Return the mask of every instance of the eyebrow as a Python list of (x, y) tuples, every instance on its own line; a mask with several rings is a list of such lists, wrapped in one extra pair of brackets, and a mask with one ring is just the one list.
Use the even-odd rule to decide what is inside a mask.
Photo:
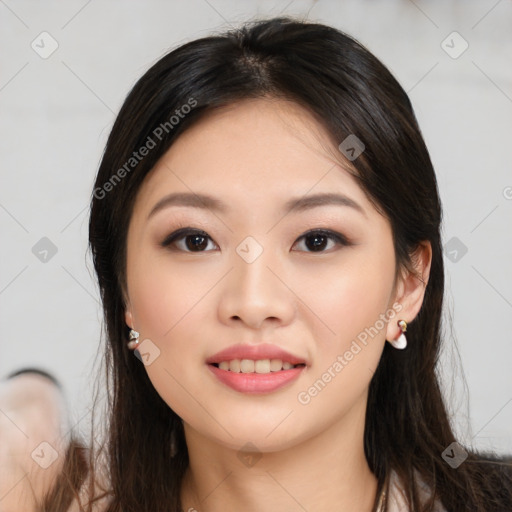
[[(148, 215), (147, 220), (159, 211), (172, 206), (183, 206), (204, 209), (222, 213), (226, 213), (229, 209), (227, 205), (218, 199), (209, 195), (192, 193), (172, 193), (165, 196), (156, 203)], [(362, 206), (349, 197), (342, 194), (328, 193), (319, 193), (313, 195), (303, 196), (290, 199), (283, 205), (283, 212), (287, 213), (293, 210), (298, 211), (303, 211), (317, 207), (332, 205), (344, 206), (352, 208), (366, 216), (366, 213)]]

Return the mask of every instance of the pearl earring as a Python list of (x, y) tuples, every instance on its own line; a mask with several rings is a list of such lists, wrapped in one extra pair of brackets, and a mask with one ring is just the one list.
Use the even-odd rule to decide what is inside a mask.
[(401, 350), (406, 348), (407, 346), (407, 341), (406, 337), (404, 333), (406, 332), (407, 328), (407, 322), (404, 320), (399, 320), (397, 323), (401, 330), (401, 333), (397, 339), (395, 340), (390, 341), (391, 345), (395, 348)]
[(127, 343), (128, 349), (133, 350), (137, 348), (139, 343), (139, 333), (133, 329), (131, 329), (130, 332), (130, 341)]

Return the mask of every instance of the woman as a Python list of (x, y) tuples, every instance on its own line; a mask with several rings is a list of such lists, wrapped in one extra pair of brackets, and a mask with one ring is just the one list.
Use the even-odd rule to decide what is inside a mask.
[(434, 171), (408, 97), (384, 65), (352, 38), (334, 28), (284, 17), (249, 23), (240, 30), (192, 41), (165, 55), (138, 81), (124, 103), (110, 135), (92, 195), (89, 238), (104, 308), (107, 340), (106, 367), (109, 377), (108, 420), (105, 438), (91, 445), (87, 475), (78, 449), (70, 450), (63, 470), (41, 510), (81, 510), (71, 491), (79, 488), (83, 510), (128, 511), (306, 510), (413, 511), (511, 510), (512, 498), (510, 467), (456, 444), (437, 378), (444, 279), (440, 233), (441, 209)]

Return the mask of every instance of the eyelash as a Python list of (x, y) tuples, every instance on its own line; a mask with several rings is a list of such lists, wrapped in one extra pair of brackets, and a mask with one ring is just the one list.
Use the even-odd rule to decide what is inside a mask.
[[(201, 230), (190, 228), (182, 228), (167, 236), (161, 243), (161, 246), (165, 248), (170, 248), (170, 246), (180, 240), (192, 235), (200, 236), (212, 240), (210, 236), (205, 232)], [(307, 238), (308, 236), (317, 235), (328, 238), (335, 241), (338, 245), (347, 246), (353, 245), (344, 235), (330, 230), (322, 229), (314, 229), (308, 231), (299, 237), (297, 241)], [(326, 250), (322, 250), (318, 251), (304, 251), (312, 254), (319, 253), (326, 253)], [(193, 251), (185, 250), (183, 252), (193, 253), (210, 252), (208, 251)], [(169, 249), (172, 250), (181, 250), (179, 249)]]

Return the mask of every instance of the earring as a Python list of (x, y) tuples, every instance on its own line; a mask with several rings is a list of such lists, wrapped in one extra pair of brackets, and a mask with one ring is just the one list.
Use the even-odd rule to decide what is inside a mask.
[(131, 329), (130, 332), (130, 340), (127, 344), (128, 349), (133, 350), (137, 348), (139, 343), (139, 333), (133, 329)]
[(400, 350), (405, 349), (407, 345), (407, 341), (406, 337), (404, 333), (406, 332), (407, 328), (407, 324), (405, 320), (399, 320), (397, 323), (401, 330), (401, 333), (397, 339), (395, 340), (390, 341), (391, 345), (395, 348)]

